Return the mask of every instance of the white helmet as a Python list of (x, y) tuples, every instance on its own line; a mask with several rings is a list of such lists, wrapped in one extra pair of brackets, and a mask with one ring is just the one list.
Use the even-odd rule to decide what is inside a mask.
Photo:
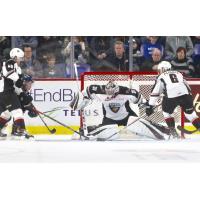
[(10, 58), (14, 59), (15, 58), (23, 58), (24, 57), (24, 53), (21, 49), (17, 48), (13, 48), (10, 52)]
[(170, 70), (172, 66), (171, 66), (170, 62), (166, 61), (163, 61), (158, 64), (158, 68), (157, 68), (159, 72), (160, 70), (161, 74), (163, 72)]
[(112, 95), (112, 96), (118, 93), (119, 91), (119, 86), (113, 81), (109, 81), (105, 87), (105, 91), (107, 95)]

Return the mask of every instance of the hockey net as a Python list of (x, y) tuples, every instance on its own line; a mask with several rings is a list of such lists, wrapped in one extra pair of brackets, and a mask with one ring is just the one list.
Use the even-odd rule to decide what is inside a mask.
[[(138, 90), (143, 96), (144, 98), (148, 100), (149, 99), (152, 88), (155, 82), (156, 76), (157, 78), (157, 73), (147, 73), (141, 72), (143, 73), (125, 72), (117, 72), (113, 73), (105, 72), (87, 72), (82, 75), (81, 80), (81, 88), (82, 90), (90, 85), (94, 84), (97, 85), (104, 85), (108, 83), (108, 81), (114, 80), (119, 86), (125, 86), (129, 88)], [(85, 108), (84, 111), (85, 124), (88, 126), (93, 125), (97, 125), (101, 124), (103, 118), (102, 105), (101, 103), (94, 100), (94, 101)], [(145, 109), (143, 108), (139, 109), (137, 105), (132, 104), (131, 107), (138, 116), (145, 116), (142, 118), (150, 120), (155, 123), (163, 125), (166, 125), (163, 115), (162, 111), (161, 106), (158, 106), (158, 108), (155, 113), (154, 113), (149, 117), (148, 118), (145, 114)], [(175, 111), (174, 116), (176, 125), (181, 125), (182, 123), (182, 118), (181, 109), (178, 107)], [(162, 101), (162, 97), (161, 96), (156, 104), (160, 105)]]

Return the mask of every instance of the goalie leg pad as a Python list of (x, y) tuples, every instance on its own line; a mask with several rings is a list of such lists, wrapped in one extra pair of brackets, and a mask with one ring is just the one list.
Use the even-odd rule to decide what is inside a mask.
[(168, 138), (167, 134), (168, 135), (169, 134), (167, 128), (165, 132), (163, 131), (166, 129), (161, 130), (159, 127), (155, 126), (154, 125), (154, 124), (144, 119), (140, 119), (131, 125), (127, 127), (127, 130), (131, 131), (134, 135), (134, 133), (139, 136), (145, 137), (158, 140), (164, 140)]
[(99, 140), (104, 141), (115, 140), (119, 138), (119, 131), (118, 126), (117, 124), (113, 124), (111, 125), (107, 125), (99, 127), (94, 130), (90, 132), (89, 132), (88, 136), (92, 136), (92, 139), (95, 139), (101, 141)]

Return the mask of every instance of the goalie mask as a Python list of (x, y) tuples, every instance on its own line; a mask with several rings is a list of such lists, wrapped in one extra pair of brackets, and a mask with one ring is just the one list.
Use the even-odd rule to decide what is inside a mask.
[(113, 81), (109, 81), (105, 87), (105, 91), (107, 95), (112, 96), (117, 95), (119, 92), (119, 86)]

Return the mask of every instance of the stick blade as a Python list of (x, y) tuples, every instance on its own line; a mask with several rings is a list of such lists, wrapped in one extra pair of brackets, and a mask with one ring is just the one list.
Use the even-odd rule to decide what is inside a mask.
[(54, 127), (51, 131), (52, 134), (56, 133), (56, 129)]

